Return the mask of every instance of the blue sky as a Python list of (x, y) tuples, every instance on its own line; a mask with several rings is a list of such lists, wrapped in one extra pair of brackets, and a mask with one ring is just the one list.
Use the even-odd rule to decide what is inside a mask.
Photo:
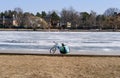
[(92, 10), (96, 12), (98, 13), (96, 14), (100, 14), (104, 13), (105, 10), (109, 8), (119, 8), (120, 10), (120, 0), (1, 0), (0, 3), (0, 12), (7, 10), (12, 10), (16, 7), (18, 7), (22, 8), (24, 12), (31, 12), (35, 14), (37, 12), (46, 11), (46, 12), (50, 11), (55, 10), (59, 12), (64, 8), (68, 8), (73, 7), (76, 11), (83, 12), (90, 12)]

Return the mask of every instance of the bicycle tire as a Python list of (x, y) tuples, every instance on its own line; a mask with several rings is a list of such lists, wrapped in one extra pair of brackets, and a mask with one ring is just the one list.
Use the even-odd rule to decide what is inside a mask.
[(56, 47), (52, 47), (50, 50), (50, 54), (54, 54), (56, 51)]

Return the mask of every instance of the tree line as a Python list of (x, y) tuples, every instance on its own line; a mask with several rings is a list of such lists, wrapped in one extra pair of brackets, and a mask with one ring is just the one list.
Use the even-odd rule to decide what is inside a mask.
[[(47, 28), (45, 29), (49, 28), (53, 28), (58, 29), (58, 28), (62, 29), (61, 28), (65, 29), (67, 28), (67, 24), (65, 23), (69, 22), (71, 26), (70, 25), (69, 29), (100, 29), (98, 30), (107, 29), (111, 29), (115, 30), (120, 28), (120, 10), (117, 8), (109, 8), (102, 14), (98, 14), (94, 11), (89, 12), (91, 13), (85, 12), (79, 12), (74, 9), (71, 7), (67, 9), (65, 8), (63, 8), (61, 12), (51, 11), (47, 12), (43, 11), (42, 12), (38, 12), (35, 14), (27, 12), (22, 12), (24, 11), (20, 8), (16, 8), (13, 10), (8, 10), (4, 12), (0, 12), (0, 19), (1, 23), (0, 24), (0, 28), (31, 28), (35, 29), (40, 28), (40, 29)], [(4, 24), (4, 20), (15, 20), (13, 19), (17, 20), (17, 26), (10, 24), (12, 23)], [(60, 23), (63, 23), (61, 26)]]

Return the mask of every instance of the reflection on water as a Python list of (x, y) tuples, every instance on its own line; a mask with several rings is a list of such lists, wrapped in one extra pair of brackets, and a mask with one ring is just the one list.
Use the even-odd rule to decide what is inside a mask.
[(120, 37), (119, 32), (40, 32), (24, 31), (0, 31), (0, 49), (3, 50), (26, 50), (43, 51), (49, 51), (50, 47), (52, 47), (52, 45), (54, 45), (53, 41), (55, 41), (61, 43), (63, 42), (70, 47), (71, 51), (120, 51)]

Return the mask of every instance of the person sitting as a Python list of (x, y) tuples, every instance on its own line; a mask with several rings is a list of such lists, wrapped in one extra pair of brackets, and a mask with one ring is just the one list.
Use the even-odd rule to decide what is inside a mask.
[(59, 45), (58, 48), (61, 54), (66, 54), (70, 52), (70, 50), (68, 46), (64, 45), (64, 43), (62, 43), (60, 47)]

